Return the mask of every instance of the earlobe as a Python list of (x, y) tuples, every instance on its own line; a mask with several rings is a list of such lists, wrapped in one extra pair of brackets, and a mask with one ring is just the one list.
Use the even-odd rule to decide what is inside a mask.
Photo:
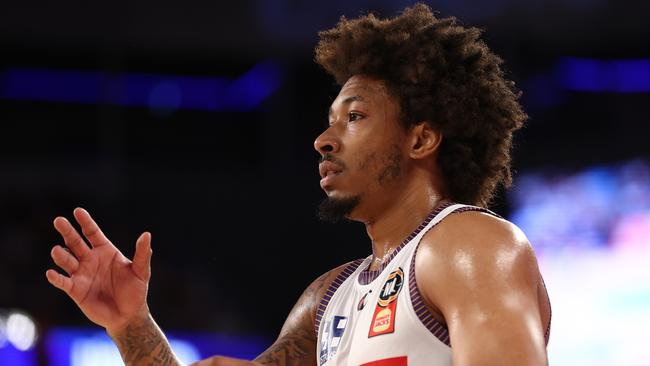
[(412, 142), (410, 154), (411, 158), (416, 159), (422, 159), (436, 153), (439, 147), (443, 137), (441, 132), (438, 130), (433, 128), (429, 122), (421, 122), (412, 127), (411, 134)]

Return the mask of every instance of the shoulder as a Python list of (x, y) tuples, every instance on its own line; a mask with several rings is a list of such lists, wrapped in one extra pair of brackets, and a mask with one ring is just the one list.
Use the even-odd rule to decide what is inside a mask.
[(324, 273), (314, 280), (305, 291), (303, 295), (308, 295), (318, 302), (325, 294), (330, 285), (333, 283), (336, 278), (347, 273), (356, 268), (361, 260), (352, 261), (338, 266)]
[(357, 267), (361, 260), (356, 260), (338, 266), (324, 273), (311, 282), (311, 283), (304, 291), (291, 311), (289, 317), (285, 326), (293, 327), (293, 320), (299, 320), (304, 326), (308, 325), (315, 330), (316, 316), (321, 299), (324, 297), (331, 284), (341, 275), (348, 272)]
[[(452, 213), (424, 236), (420, 244), (419, 256), (427, 257), (426, 253), (447, 259), (460, 259), (459, 256), (468, 260), (490, 263), (497, 261), (502, 264), (506, 264), (509, 259), (515, 259), (522, 256), (534, 258), (534, 252), (528, 240), (522, 230), (512, 223), (506, 220), (484, 212), (475, 211)], [(453, 266), (461, 263), (456, 262), (447, 263)]]
[(545, 364), (545, 330), (550, 322), (550, 307), (541, 303), (547, 303), (546, 295), (542, 290), (541, 277), (533, 250), (522, 231), (513, 224), (490, 214), (470, 211), (450, 215), (425, 235), (418, 250), (415, 269), (418, 287), (426, 303), (439, 310), (447, 325), (453, 350), (454, 364)]
[(316, 352), (317, 332), (315, 319), (321, 299), (325, 294), (331, 283), (342, 273), (349, 273), (351, 265), (359, 263), (354, 261), (339, 266), (323, 274), (314, 280), (304, 291), (288, 315), (277, 339), (268, 349), (255, 359), (258, 363), (271, 365), (284, 364), (316, 365), (316, 360), (314, 356)]
[(424, 236), (421, 242), (416, 259), (416, 275), (423, 294), (433, 303), (437, 304), (452, 300), (457, 294), (460, 300), (478, 288), (497, 290), (501, 287), (508, 287), (515, 284), (523, 288), (535, 289), (540, 278), (534, 251), (524, 233), (513, 223), (484, 212), (470, 211), (451, 214)]

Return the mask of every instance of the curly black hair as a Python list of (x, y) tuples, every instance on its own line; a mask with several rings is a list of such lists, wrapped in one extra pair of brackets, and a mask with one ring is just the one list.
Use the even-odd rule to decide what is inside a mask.
[(438, 156), (438, 163), (446, 181), (449, 195), (454, 201), (487, 207), (499, 186), (510, 187), (512, 180), (510, 152), (513, 132), (521, 127), (527, 118), (518, 101), (520, 93), (512, 81), (506, 80), (500, 66), (503, 62), (480, 38), (481, 32), (478, 28), (461, 26), (455, 17), (437, 19), (427, 5), (417, 4), (404, 10), (399, 16), (388, 19), (380, 19), (371, 14), (350, 20), (342, 17), (335, 28), (319, 32), (320, 40), (315, 50), (316, 61), (342, 85), (353, 75), (366, 75), (383, 81), (392, 95), (399, 100), (401, 122), (405, 128), (424, 121), (441, 131), (443, 137)]

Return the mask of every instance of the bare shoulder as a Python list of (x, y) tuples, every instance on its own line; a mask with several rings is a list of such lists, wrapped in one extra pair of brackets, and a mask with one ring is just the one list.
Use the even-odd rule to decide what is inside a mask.
[(304, 291), (288, 315), (277, 339), (270, 347), (255, 359), (258, 364), (269, 365), (316, 365), (316, 343), (317, 339), (315, 325), (316, 312), (321, 299), (331, 284), (341, 272), (345, 270), (353, 261), (337, 267), (323, 274), (313, 281)]
[[(500, 243), (507, 246), (530, 248), (530, 244), (521, 229), (511, 222), (488, 213), (479, 211), (470, 211), (459, 213), (452, 213), (441, 222), (436, 228), (438, 235), (443, 236), (448, 240), (457, 240), (454, 244), (458, 244), (464, 240), (461, 239), (470, 239), (478, 237), (485, 239), (493, 239)], [(430, 240), (433, 237), (429, 236)]]
[(324, 273), (314, 280), (304, 291), (290, 312), (281, 331), (280, 336), (287, 332), (291, 332), (298, 328), (308, 330), (315, 334), (316, 330), (314, 327), (316, 315), (318, 309), (318, 305), (328, 289), (330, 285), (343, 270), (354, 262), (348, 262)]
[[(508, 271), (519, 265), (529, 265), (537, 269), (537, 264), (533, 249), (522, 230), (512, 223), (506, 220), (484, 212), (472, 211), (460, 213), (451, 214), (423, 237), (418, 254), (418, 258), (426, 262), (433, 261), (443, 270), (458, 271), (467, 276), (479, 274), (475, 271)], [(472, 271), (468, 270), (471, 263)]]
[(522, 231), (512, 223), (489, 214), (478, 212), (464, 212), (450, 215), (425, 235), (418, 250), (415, 269), (418, 287), (426, 303), (443, 318), (450, 332), (451, 342), (454, 346), (453, 357), (455, 364), (545, 364), (545, 341), (550, 321), (550, 308), (533, 249)]
[[(324, 273), (311, 283), (307, 288), (301, 297), (304, 302), (309, 308), (311, 324), (315, 324), (316, 313), (321, 300), (332, 283), (344, 270), (354, 263), (354, 260), (334, 268)], [(317, 332), (315, 328), (313, 332)]]
[(524, 233), (515, 225), (508, 221), (483, 212), (464, 212), (450, 215), (425, 235), (421, 242), (416, 259), (416, 276), (418, 280), (418, 286), (428, 303), (443, 312), (467, 304), (468, 297), (477, 300), (481, 297), (501, 293), (506, 294), (512, 291), (537, 298), (543, 285), (534, 251)]

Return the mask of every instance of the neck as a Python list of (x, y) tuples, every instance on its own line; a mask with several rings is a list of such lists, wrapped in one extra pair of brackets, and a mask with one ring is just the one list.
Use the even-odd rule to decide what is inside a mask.
[(432, 185), (427, 185), (424, 190), (421, 184), (414, 184), (409, 186), (399, 194), (391, 199), (392, 205), (383, 208), (379, 214), (372, 220), (365, 222), (367, 233), (372, 242), (373, 260), (369, 270), (377, 269), (403, 241), (406, 237), (416, 229), (432, 211), (436, 207), (445, 199)]

